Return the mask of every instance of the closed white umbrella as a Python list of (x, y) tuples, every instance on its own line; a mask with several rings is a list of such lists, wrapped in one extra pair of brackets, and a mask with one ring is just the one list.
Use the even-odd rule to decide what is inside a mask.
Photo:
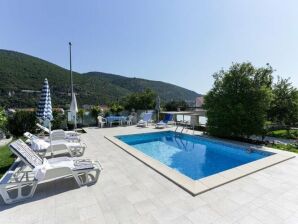
[(70, 107), (70, 111), (72, 115), (72, 119), (74, 120), (74, 129), (76, 129), (77, 123), (77, 115), (76, 117), (78, 110), (77, 103), (75, 93), (72, 94), (72, 99)]
[(161, 109), (160, 106), (160, 98), (158, 95), (156, 99), (156, 104), (155, 108), (157, 111), (157, 122), (159, 122), (159, 113)]

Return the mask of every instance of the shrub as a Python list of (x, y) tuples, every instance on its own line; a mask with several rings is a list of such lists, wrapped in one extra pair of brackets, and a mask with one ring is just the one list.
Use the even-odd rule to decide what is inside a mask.
[(83, 127), (84, 123), (84, 116), (85, 110), (83, 109), (79, 109), (78, 114), (77, 112), (77, 116), (81, 119), (81, 124)]
[(73, 130), (74, 128), (74, 123), (69, 123), (68, 121), (67, 126), (68, 131), (69, 130)]
[(288, 151), (296, 153), (298, 153), (298, 145), (296, 144), (279, 144), (269, 143), (271, 144), (267, 144), (266, 146), (281, 150)]
[(0, 130), (4, 131), (4, 134), (7, 130), (7, 117), (5, 112), (4, 109), (0, 108)]
[(63, 130), (67, 129), (67, 121), (66, 116), (65, 114), (54, 111), (53, 114), (52, 129), (65, 129)]
[(8, 125), (7, 123), (8, 130), (13, 136), (18, 137), (23, 135), (23, 133), (28, 132), (26, 131), (33, 133), (35, 132), (35, 127), (37, 120), (35, 112), (21, 111), (17, 111), (15, 114), (9, 117), (8, 118)]
[(298, 137), (298, 130), (274, 130), (276, 131), (271, 131), (266, 134), (269, 136), (280, 138), (293, 139), (297, 139)]

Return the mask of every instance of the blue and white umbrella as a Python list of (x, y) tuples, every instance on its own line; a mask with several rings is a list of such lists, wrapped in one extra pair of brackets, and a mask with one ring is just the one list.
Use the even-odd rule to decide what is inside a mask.
[(49, 121), (53, 120), (52, 109), (51, 101), (50, 90), (47, 78), (44, 81), (43, 88), (42, 88), (40, 100), (38, 104), (37, 112), (37, 116), (40, 120), (44, 121), (49, 120)]
[(51, 101), (50, 90), (47, 78), (44, 81), (43, 87), (42, 88), (40, 100), (38, 104), (37, 112), (37, 116), (39, 120), (43, 121), (43, 124), (49, 128), (50, 144), (52, 157), (53, 155), (52, 141), (51, 132), (51, 121), (53, 120), (52, 107)]

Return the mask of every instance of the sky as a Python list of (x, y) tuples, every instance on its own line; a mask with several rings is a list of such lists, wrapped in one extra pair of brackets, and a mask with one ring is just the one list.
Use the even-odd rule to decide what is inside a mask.
[(274, 74), (286, 78), (290, 77), (294, 86), (298, 87), (298, 0), (292, 0), (147, 0), (90, 0), (86, 1), (72, 0), (52, 0), (48, 1), (36, 0), (0, 0), (0, 49), (5, 49), (17, 51), (42, 58), (65, 68), (69, 68), (68, 42), (72, 41), (73, 70), (80, 72), (99, 71), (128, 76), (168, 82), (205, 94), (212, 88), (213, 80), (212, 75), (221, 69), (228, 69), (233, 62), (252, 62), (256, 67), (265, 66), (268, 62), (276, 70)]

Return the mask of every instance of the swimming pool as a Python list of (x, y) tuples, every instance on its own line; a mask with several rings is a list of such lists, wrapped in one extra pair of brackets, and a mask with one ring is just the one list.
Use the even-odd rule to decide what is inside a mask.
[[(105, 135), (105, 138), (120, 148), (182, 188), (194, 196), (205, 192), (256, 172), (271, 166), (295, 157), (294, 153), (278, 150), (262, 146), (254, 146), (235, 142), (231, 143), (220, 139), (212, 139), (204, 137), (185, 134), (176, 133), (172, 131), (162, 131), (146, 133), (139, 133), (139, 128), (133, 132), (137, 134), (123, 135), (123, 130), (116, 136)], [(247, 150), (249, 146), (253, 147), (252, 152)], [(148, 129), (144, 132), (151, 131)]]
[(178, 134), (172, 131), (166, 131), (164, 132), (128, 135), (115, 136), (120, 140), (152, 158), (181, 173), (194, 180), (198, 180), (205, 177), (233, 168), (261, 159), (271, 155), (274, 153), (258, 150), (250, 151), (246, 148), (201, 137), (184, 134)]

